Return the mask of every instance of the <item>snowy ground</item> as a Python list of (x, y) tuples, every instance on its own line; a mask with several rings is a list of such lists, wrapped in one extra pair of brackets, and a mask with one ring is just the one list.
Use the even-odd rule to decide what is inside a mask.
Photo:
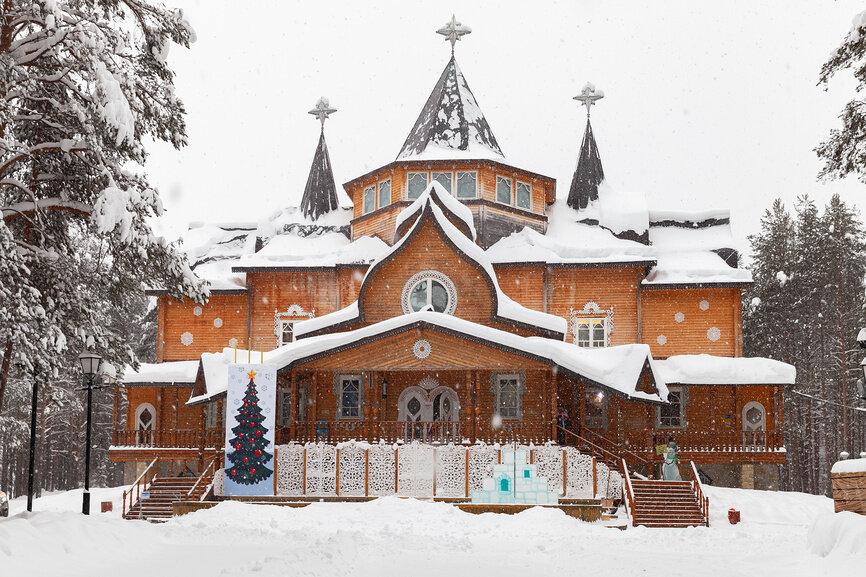
[[(827, 498), (800, 494), (709, 488), (712, 527), (687, 529), (630, 529), (623, 532), (573, 520), (556, 510), (536, 508), (517, 515), (468, 515), (446, 504), (389, 498), (362, 504), (317, 503), (301, 509), (228, 503), (159, 525), (121, 520), (118, 512), (121, 489), (96, 489), (93, 504), (110, 499), (115, 502), (115, 514), (80, 515), (80, 491), (49, 495), (35, 501), (33, 514), (26, 515), (24, 498), (13, 500), (9, 519), (0, 519), (0, 575), (53, 576), (251, 575), (282, 576), (321, 575), (388, 575), (437, 576), (466, 574), (502, 576), (560, 574), (596, 575), (739, 576), (861, 574), (866, 560), (866, 517), (832, 514), (832, 501)], [(729, 506), (742, 510), (743, 523), (732, 527), (726, 521)]]

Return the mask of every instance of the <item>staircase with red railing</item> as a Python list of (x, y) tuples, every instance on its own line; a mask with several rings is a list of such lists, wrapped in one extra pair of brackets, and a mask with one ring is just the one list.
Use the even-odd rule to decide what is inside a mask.
[(630, 479), (624, 461), (623, 465), (626, 475), (626, 492), (633, 526), (642, 525), (649, 527), (676, 527), (709, 526), (709, 499), (703, 494), (703, 490), (695, 465), (691, 463), (693, 481), (671, 481)]

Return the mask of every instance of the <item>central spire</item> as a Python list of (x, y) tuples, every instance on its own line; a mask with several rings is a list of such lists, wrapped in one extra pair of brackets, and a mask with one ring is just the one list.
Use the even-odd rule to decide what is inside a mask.
[(485, 158), (496, 157), (500, 160), (504, 156), (453, 55), (454, 45), (461, 37), (470, 33), (471, 29), (459, 22), (452, 16), (451, 21), (437, 31), (452, 43), (452, 56), (433, 89), (397, 157), (398, 161), (420, 157), (426, 159), (465, 158)]

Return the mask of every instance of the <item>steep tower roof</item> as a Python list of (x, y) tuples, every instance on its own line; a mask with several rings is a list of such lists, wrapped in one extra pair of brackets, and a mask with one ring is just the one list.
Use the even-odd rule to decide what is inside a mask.
[(571, 184), (567, 201), (568, 206), (578, 210), (586, 208), (591, 201), (598, 200), (598, 187), (605, 179), (599, 152), (593, 134), (589, 118), (587, 118), (587, 123), (577, 165)]
[(338, 208), (338, 203), (334, 178), (324, 134), (324, 120), (337, 109), (330, 108), (327, 98), (322, 97), (310, 113), (320, 120), (322, 127), (319, 140), (302, 198), (300, 207), (304, 216), (315, 221), (320, 216)]
[(605, 179), (598, 149), (594, 138), (590, 121), (591, 108), (596, 102), (604, 97), (603, 91), (599, 90), (591, 83), (587, 82), (579, 95), (573, 98), (587, 108), (587, 123), (578, 161), (572, 181), (567, 201), (568, 206), (578, 210), (586, 208), (590, 202), (599, 199), (598, 187)]
[(502, 159), (504, 156), (463, 74), (452, 55), (423, 108), (397, 157), (400, 160), (418, 157), (435, 159), (456, 157), (465, 158), (495, 158)]

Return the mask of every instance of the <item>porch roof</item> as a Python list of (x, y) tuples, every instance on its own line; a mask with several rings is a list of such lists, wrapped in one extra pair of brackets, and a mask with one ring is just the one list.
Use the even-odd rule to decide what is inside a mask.
[(672, 384), (701, 385), (793, 385), (796, 378), (796, 368), (789, 364), (768, 358), (720, 357), (704, 354), (696, 355), (678, 355), (655, 361), (657, 369), (667, 383)]
[[(631, 344), (605, 348), (585, 349), (570, 343), (541, 337), (524, 337), (445, 314), (427, 311), (423, 311), (396, 317), (352, 331), (326, 334), (297, 341), (268, 352), (251, 352), (250, 361), (275, 365), (279, 370), (293, 367), (310, 360), (359, 346), (395, 334), (416, 329), (431, 329), (546, 363), (574, 376), (584, 379), (628, 398), (655, 403), (664, 403), (667, 397), (667, 388), (664, 380), (657, 370), (647, 344)], [(204, 377), (205, 391), (194, 391), (187, 405), (199, 404), (226, 392), (228, 367), (235, 359), (235, 349), (227, 348), (221, 353), (204, 353), (201, 358)], [(649, 370), (656, 387), (655, 394), (639, 390), (640, 380), (645, 368)], [(240, 351), (239, 357), (242, 363), (247, 356), (246, 351)]]
[(181, 385), (191, 386), (196, 380), (198, 373), (200, 362), (196, 360), (177, 361), (158, 363), (140, 363), (138, 371), (127, 365), (124, 369), (121, 381), (126, 386), (149, 386), (160, 385), (164, 386)]

